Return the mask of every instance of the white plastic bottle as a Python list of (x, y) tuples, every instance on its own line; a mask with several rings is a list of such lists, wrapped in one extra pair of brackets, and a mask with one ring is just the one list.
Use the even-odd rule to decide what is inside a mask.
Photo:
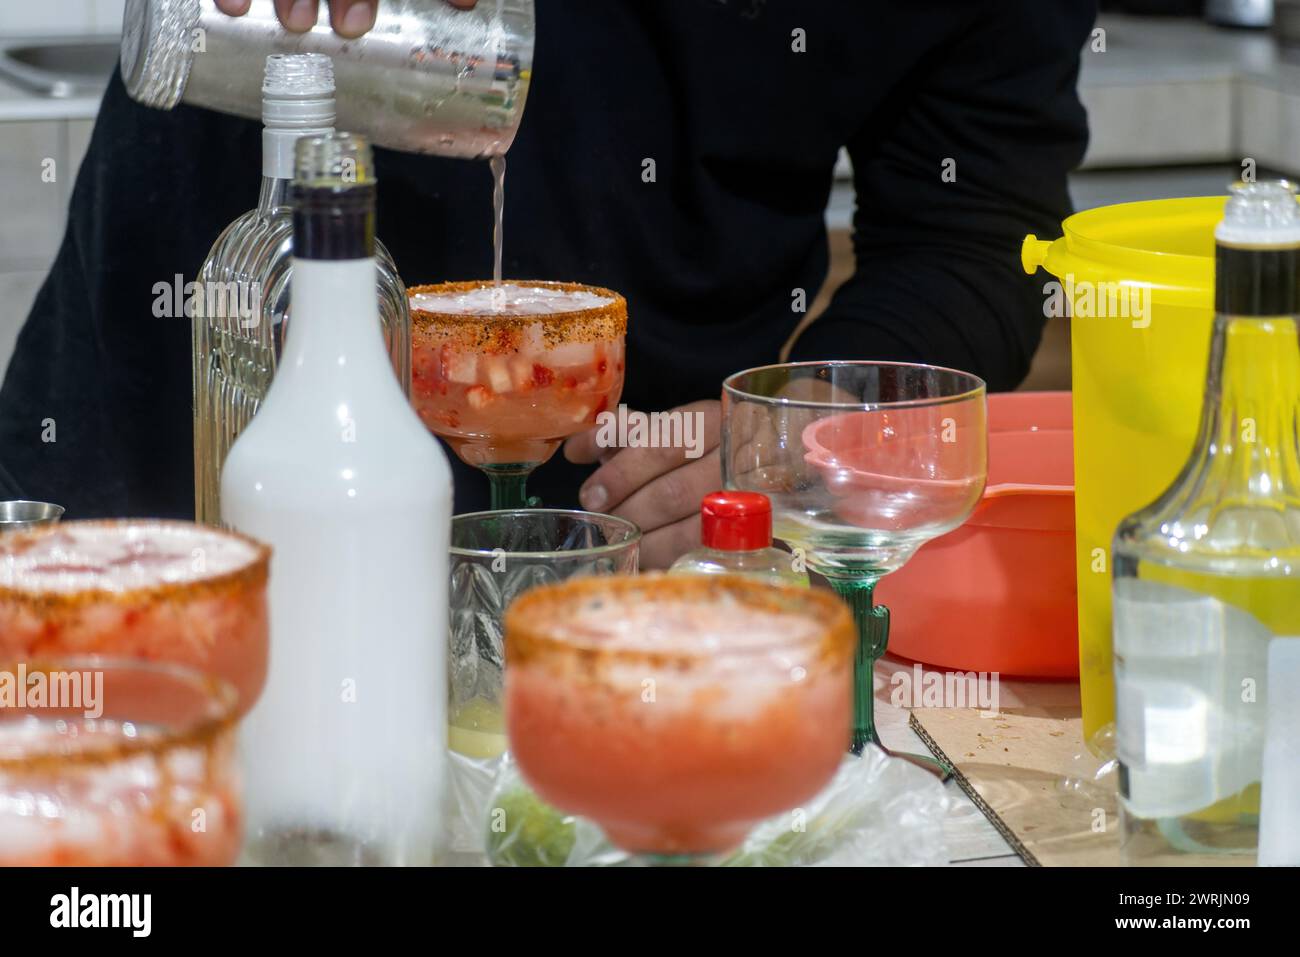
[(412, 411), (393, 372), (378, 323), (374, 250), (374, 179), (369, 146), (361, 136), (337, 133), (299, 140), (293, 189), (295, 256), (291, 284), (293, 318), (277, 374), (258, 414), (233, 446), (221, 474), (222, 520), (273, 547), (270, 583), (271, 645), (268, 684), (242, 729), (247, 817), (245, 860), (265, 864), (429, 864), (433, 858), (445, 759), (445, 635), (452, 484), (446, 456)]
[(701, 527), (702, 547), (680, 557), (670, 568), (670, 573), (711, 574), (736, 574), (756, 576), (778, 584), (808, 586), (807, 572), (796, 569), (796, 557), (773, 546), (771, 501), (762, 493), (746, 491), (718, 491), (706, 495), (701, 504)]

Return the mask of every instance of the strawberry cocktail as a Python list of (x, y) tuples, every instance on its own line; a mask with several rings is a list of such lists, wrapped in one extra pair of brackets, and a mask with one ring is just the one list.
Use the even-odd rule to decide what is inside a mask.
[(513, 603), (506, 614), (506, 719), (510, 748), (526, 779), (546, 802), (599, 823), (611, 841), (627, 850), (657, 858), (693, 857), (723, 852), (739, 845), (756, 822), (810, 799), (831, 780), (843, 756), (850, 732), (854, 630), (846, 607), (828, 592), (769, 585), (731, 576), (585, 577), (531, 590)]
[[(235, 747), (236, 692), (228, 683), (179, 667), (90, 657), (44, 662), (0, 662), (0, 679), (10, 681), (0, 712), (0, 866), (225, 866), (237, 860), (243, 832)], [(22, 693), (14, 691), (15, 680), (23, 684)]]
[(270, 551), (266, 546), (240, 535), (187, 522), (141, 520), (69, 522), (0, 537), (0, 659), (25, 660), (91, 654), (184, 665), (229, 681), (240, 695), (240, 713), (246, 713), (258, 697), (265, 680), (268, 650), (266, 587)]
[(548, 459), (565, 438), (596, 424), (599, 414), (616, 406), (623, 388), (627, 313), (624, 297), (603, 288), (567, 283), (516, 281), (495, 285), (490, 282), (466, 282), (414, 287), (409, 291), (412, 320), (412, 392), (414, 408), (430, 430), (445, 440), (462, 460), (487, 472), (492, 483), (493, 509), (524, 506), (523, 481), (531, 470)]

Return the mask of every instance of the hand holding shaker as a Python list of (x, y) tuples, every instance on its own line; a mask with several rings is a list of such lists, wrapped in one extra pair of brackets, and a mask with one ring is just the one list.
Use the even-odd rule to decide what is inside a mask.
[(535, 26), (533, 0), (480, 0), (472, 10), (461, 10), (441, 0), (382, 0), (374, 28), (359, 39), (347, 40), (331, 32), (326, 4), (321, 4), (317, 26), (302, 35), (285, 30), (275, 16), (273, 0), (252, 0), (249, 11), (238, 19), (220, 12), (212, 0), (126, 0), (120, 62), (123, 81), (133, 99), (148, 106), (170, 110), (181, 102), (253, 119), (262, 117), (262, 68), (268, 54), (321, 53), (334, 60), (337, 104), (336, 127), (366, 134), (373, 144), (400, 150), (460, 158), (481, 158), (505, 154), (521, 120), (531, 72)]

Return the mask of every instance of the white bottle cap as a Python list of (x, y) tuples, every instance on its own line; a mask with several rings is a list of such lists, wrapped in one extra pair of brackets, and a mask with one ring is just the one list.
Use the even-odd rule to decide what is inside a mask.
[(274, 54), (266, 57), (263, 85), (263, 176), (287, 180), (292, 177), (294, 149), (297, 139), (305, 135), (321, 135), (331, 132), (335, 123), (335, 90), (333, 62), (324, 54)]
[(1219, 242), (1235, 246), (1289, 246), (1300, 242), (1300, 207), (1296, 200), (1296, 186), (1285, 179), (1250, 183), (1238, 182), (1231, 187), (1232, 194), (1225, 208), (1224, 219), (1216, 226), (1215, 237)]

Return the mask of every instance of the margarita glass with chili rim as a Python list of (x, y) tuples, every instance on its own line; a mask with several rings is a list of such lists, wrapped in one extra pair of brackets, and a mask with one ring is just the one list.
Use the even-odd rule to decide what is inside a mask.
[(492, 509), (519, 508), (530, 504), (525, 493), (526, 478), (535, 467), (548, 460), (566, 437), (595, 425), (599, 414), (616, 406), (623, 388), (627, 310), (625, 298), (607, 289), (571, 283), (514, 280), (497, 285), (487, 281), (418, 286), (409, 289), (412, 324), (412, 400), (417, 413), (432, 432), (445, 440), (462, 460), (484, 471), (489, 477)]
[(854, 635), (848, 609), (829, 592), (767, 584), (738, 576), (649, 575), (581, 578), (530, 590), (511, 605), (506, 614), (506, 722), (511, 751), (528, 783), (551, 805), (598, 822), (613, 843), (656, 863), (692, 862), (736, 848), (757, 822), (809, 800), (833, 778), (848, 741)]
[[(985, 383), (972, 374), (934, 366), (887, 362), (810, 362), (767, 366), (739, 372), (725, 380), (723, 389), (722, 470), (726, 488), (763, 492), (772, 502), (774, 535), (796, 549), (810, 568), (823, 576), (852, 609), (860, 636), (856, 661), (853, 749), (858, 754), (868, 741), (882, 747), (874, 722), (873, 664), (887, 649), (889, 609), (873, 603), (874, 588), (882, 576), (902, 566), (923, 543), (955, 529), (969, 517), (983, 493), (988, 470)], [(924, 756), (898, 755), (946, 777), (951, 769)], [(935, 601), (942, 601), (942, 583), (936, 583)]]
[(235, 743), (237, 693), (228, 683), (183, 667), (89, 656), (0, 664), (0, 866), (226, 866), (236, 861), (241, 841), (242, 821)]
[(0, 536), (0, 659), (26, 660), (88, 654), (179, 664), (225, 679), (237, 689), (241, 716), (254, 705), (265, 681), (268, 653), (267, 582), (270, 548), (245, 536), (188, 522), (151, 520), (72, 521)]

